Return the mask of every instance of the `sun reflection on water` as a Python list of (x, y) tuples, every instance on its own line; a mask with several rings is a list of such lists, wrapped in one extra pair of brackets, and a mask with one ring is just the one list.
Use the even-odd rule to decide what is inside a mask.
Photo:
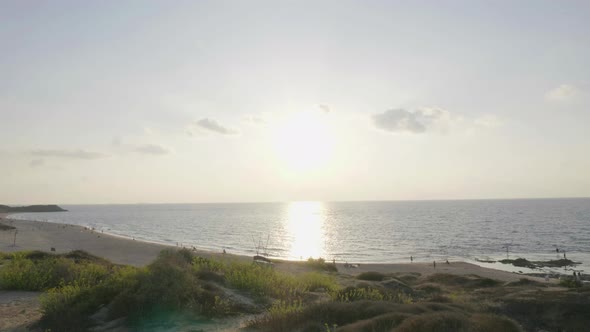
[(325, 210), (322, 202), (293, 202), (289, 204), (287, 212), (287, 229), (291, 239), (291, 243), (289, 255), (291, 259), (306, 259), (310, 257), (318, 258), (323, 255), (325, 250), (324, 246), (326, 234), (324, 230), (325, 218)]

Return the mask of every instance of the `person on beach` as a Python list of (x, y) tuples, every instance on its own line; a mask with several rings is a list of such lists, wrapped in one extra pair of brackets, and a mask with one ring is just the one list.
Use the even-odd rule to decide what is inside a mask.
[(447, 262), (445, 263), (450, 265), (449, 260), (448, 262), (448, 258), (446, 261)]
[(413, 261), (413, 256), (410, 256), (410, 259), (412, 263)]
[(436, 261), (433, 261), (433, 267), (436, 268)]

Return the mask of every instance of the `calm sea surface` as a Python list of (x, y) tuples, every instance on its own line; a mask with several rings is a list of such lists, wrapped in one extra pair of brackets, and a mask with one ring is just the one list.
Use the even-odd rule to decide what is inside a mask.
[[(271, 256), (289, 259), (305, 259), (310, 256), (359, 263), (383, 263), (408, 262), (411, 255), (417, 261), (499, 259), (506, 258), (506, 244), (511, 258), (522, 257), (532, 260), (548, 260), (557, 258), (556, 247), (566, 251), (569, 259), (584, 262), (576, 268), (590, 273), (590, 199), (520, 199), (514, 200), (343, 202), (246, 203), (234, 204), (160, 204), (138, 205), (65, 205), (69, 212), (53, 213), (24, 213), (12, 217), (22, 219), (48, 221), (88, 226), (107, 233), (173, 245), (177, 243), (198, 248), (219, 251), (225, 249), (231, 253), (251, 255), (256, 253), (256, 247), (261, 244)], [(497, 263), (494, 268), (511, 269), (506, 265)]]

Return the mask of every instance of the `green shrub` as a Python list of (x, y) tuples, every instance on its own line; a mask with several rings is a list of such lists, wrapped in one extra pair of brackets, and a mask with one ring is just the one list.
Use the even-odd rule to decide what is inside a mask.
[(578, 288), (582, 286), (582, 283), (574, 278), (570, 277), (565, 277), (567, 278), (563, 278), (559, 281), (559, 285), (564, 287), (571, 288)]
[(265, 297), (269, 297), (286, 300), (295, 298), (305, 290), (304, 287), (294, 276), (278, 273), (271, 268), (254, 264), (247, 264), (235, 262), (226, 267), (225, 274), (226, 281), (230, 287), (246, 291), (260, 298)]
[(127, 288), (122, 290), (113, 300), (109, 312), (112, 318), (127, 316), (143, 317), (162, 309), (182, 309), (199, 311), (201, 308), (199, 304), (199, 296), (203, 291), (191, 266), (192, 256), (184, 251), (165, 250), (160, 253), (158, 258), (145, 269), (135, 272), (125, 271), (126, 275), (121, 276), (117, 279), (120, 284), (126, 284)]
[(497, 331), (508, 332), (518, 332), (523, 331), (519, 324), (512, 320), (507, 317), (491, 314), (474, 314), (470, 319), (471, 330), (479, 332), (493, 332)]
[(49, 289), (41, 298), (41, 303), (43, 314), (41, 322), (43, 326), (52, 330), (61, 331), (73, 331), (85, 329), (89, 325), (87, 314), (91, 313), (96, 307), (91, 298), (82, 294), (89, 291), (77, 285), (67, 285), (62, 287)]
[(469, 320), (467, 316), (463, 314), (454, 312), (436, 312), (434, 313), (427, 313), (410, 317), (406, 319), (396, 328), (396, 332), (466, 332), (471, 331), (469, 324)]
[(322, 289), (328, 292), (332, 292), (338, 290), (339, 286), (334, 277), (324, 274), (316, 272), (309, 272), (296, 277), (302, 285), (306, 291), (317, 291)]
[(385, 275), (379, 272), (371, 271), (367, 271), (369, 272), (364, 272), (358, 275), (356, 278), (360, 280), (373, 281), (381, 281), (385, 279)]
[(349, 287), (332, 293), (332, 299), (335, 301), (344, 302), (365, 301), (363, 300), (376, 301), (389, 301), (397, 303), (412, 303), (412, 298), (408, 295), (402, 292), (395, 292), (369, 287)]
[(0, 289), (38, 291), (65, 285), (69, 285), (75, 282), (82, 286), (89, 286), (99, 283), (106, 278), (113, 265), (102, 259), (105, 265), (93, 263), (94, 260), (85, 260), (76, 262), (74, 259), (67, 258), (66, 255), (56, 255), (35, 251), (31, 252), (17, 252), (6, 256), (5, 263), (0, 271)]
[(321, 258), (315, 259), (311, 257), (307, 259), (306, 265), (307, 265), (314, 269), (331, 272), (336, 272), (338, 271), (336, 265), (332, 263), (326, 263), (325, 259)]

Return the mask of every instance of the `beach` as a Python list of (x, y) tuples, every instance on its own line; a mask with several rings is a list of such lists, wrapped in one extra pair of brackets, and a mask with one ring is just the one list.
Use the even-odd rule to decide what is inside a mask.
[[(11, 252), (27, 250), (36, 250), (51, 252), (51, 248), (55, 248), (55, 253), (66, 253), (73, 250), (83, 250), (94, 255), (107, 259), (115, 263), (136, 266), (145, 266), (155, 259), (163, 249), (177, 247), (114, 236), (79, 226), (37, 221), (17, 220), (11, 220), (9, 215), (0, 215), (0, 219), (5, 224), (14, 226), (18, 230), (15, 247), (13, 245), (14, 231), (0, 231), (0, 252)], [(438, 261), (435, 268), (432, 263), (359, 264), (354, 267), (346, 267), (344, 262), (336, 262), (339, 273), (354, 276), (363, 272), (374, 271), (383, 273), (414, 272), (426, 275), (437, 273), (446, 273), (458, 275), (467, 275), (474, 274), (479, 276), (507, 282), (516, 281), (524, 277), (538, 281), (544, 281), (544, 279), (525, 275), (481, 267), (471, 263), (451, 261), (449, 265), (442, 261)], [(277, 269), (289, 272), (305, 272), (306, 267), (298, 261), (277, 260), (275, 265)], [(206, 257), (212, 257), (245, 261), (252, 260), (249, 256), (226, 254), (201, 250), (195, 250), (195, 254)], [(347, 262), (353, 264), (356, 262)]]
[[(80, 226), (25, 220), (12, 220), (9, 215), (0, 215), (0, 223), (16, 227), (16, 245), (13, 245), (15, 229), (0, 231), (0, 253), (37, 250), (61, 254), (76, 250), (82, 250), (115, 263), (143, 267), (156, 260), (160, 252), (165, 249), (176, 249), (180, 247), (147, 242), (110, 235)], [(462, 284), (474, 280), (489, 281), (498, 286), (490, 295), (495, 293), (501, 298), (505, 292), (513, 292), (519, 296), (529, 296), (534, 289), (541, 298), (555, 294), (567, 296), (565, 289), (557, 285), (558, 279), (551, 279), (547, 282), (542, 278), (487, 268), (460, 261), (438, 261), (436, 267), (431, 263), (417, 262), (382, 264), (361, 264), (353, 262), (336, 262), (338, 272), (329, 272), (342, 287), (359, 287), (363, 282), (357, 278), (361, 273), (373, 271), (384, 275), (415, 278), (427, 288), (415, 288), (424, 289), (443, 287), (440, 283), (433, 287), (431, 281), (443, 280), (451, 275), (462, 283), (444, 286), (451, 295), (461, 293), (467, 300), (472, 301), (472, 296), (481, 296), (483, 289), (472, 293), (474, 285)], [(0, 321), (0, 331), (30, 331), (43, 315), (40, 302), (42, 292), (2, 290), (0, 294), (0, 316), (11, 318)], [(315, 270), (305, 261), (290, 261), (273, 259), (274, 269), (291, 275), (304, 275)], [(189, 248), (195, 255), (225, 261), (251, 262), (253, 257), (228, 253), (207, 251)], [(244, 324), (245, 319), (228, 321), (220, 320), (216, 324)], [(560, 300), (567, 304), (570, 298)], [(450, 301), (443, 296), (441, 302)], [(523, 278), (533, 281), (531, 284)], [(493, 279), (499, 282), (494, 282), (488, 279)], [(507, 285), (505, 290), (502, 285)], [(323, 296), (316, 294), (312, 296)]]

